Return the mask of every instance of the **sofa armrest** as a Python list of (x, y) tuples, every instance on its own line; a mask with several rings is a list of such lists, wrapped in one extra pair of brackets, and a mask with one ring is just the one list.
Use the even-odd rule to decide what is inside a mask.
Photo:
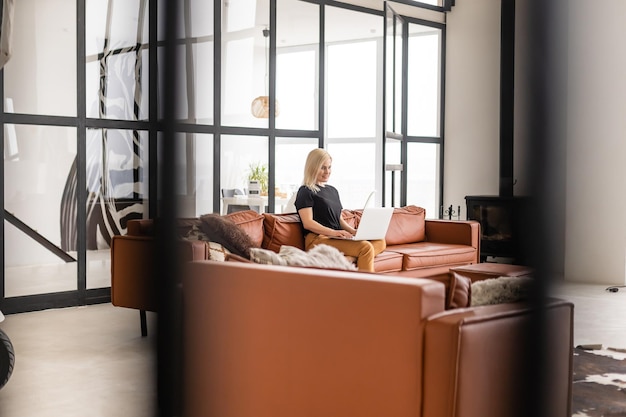
[[(156, 284), (156, 270), (158, 247), (158, 242), (154, 237), (142, 236), (117, 235), (112, 237), (111, 246), (111, 301), (114, 306), (133, 308), (148, 311), (158, 311)], [(202, 241), (180, 241), (177, 245), (179, 260), (183, 262), (206, 259), (207, 255), (206, 243)]]
[[(544, 416), (570, 417), (572, 377), (573, 333), (573, 304), (564, 301), (552, 300), (541, 311), (523, 303), (507, 304), (452, 310), (431, 317), (426, 325), (424, 367), (424, 417), (451, 417), (461, 415), (471, 417), (494, 417), (520, 415), (520, 411), (530, 404), (536, 404), (537, 398), (528, 399), (529, 384), (540, 384), (547, 401)], [(533, 344), (538, 342), (531, 333), (539, 317), (545, 325), (547, 341), (540, 347), (547, 356), (543, 362), (530, 361)]]
[(156, 271), (157, 247), (155, 238), (144, 236), (117, 235), (112, 237), (111, 244), (111, 301), (114, 306), (133, 308), (148, 311), (157, 311), (157, 293), (155, 284), (156, 278)]
[(292, 417), (304, 413), (320, 416), (419, 416), (421, 406), (423, 328), (426, 318), (444, 309), (444, 285), (435, 281), (306, 268), (261, 265), (248, 263), (203, 261), (189, 263), (183, 276), (184, 358), (185, 409), (189, 415), (250, 415), (263, 409), (263, 416)]
[(127, 223), (127, 236), (153, 236), (155, 232), (154, 227), (154, 219), (130, 219)]
[(479, 249), (480, 241), (480, 223), (472, 220), (464, 221), (459, 221), (436, 219), (427, 219), (425, 222), (425, 228), (426, 240), (432, 242), (451, 244), (456, 244), (467, 245)]

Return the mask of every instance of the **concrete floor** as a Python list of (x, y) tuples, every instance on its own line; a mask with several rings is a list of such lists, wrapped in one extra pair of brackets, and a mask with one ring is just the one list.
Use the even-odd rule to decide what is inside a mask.
[(131, 416), (135, 417), (154, 416), (155, 391), (154, 365), (156, 358), (154, 344), (156, 323), (155, 316), (148, 313), (149, 335), (145, 339), (140, 336), (139, 314), (136, 310), (114, 307), (110, 304), (86, 306), (9, 315), (0, 326), (9, 336), (16, 353), (15, 368), (9, 381), (0, 391), (0, 417), (26, 417)]
[[(17, 355), (14, 373), (6, 386), (0, 390), (0, 417), (42, 417), (129, 416), (138, 417), (155, 415), (156, 390), (154, 377), (156, 316), (148, 312), (149, 335), (146, 339), (140, 336), (138, 311), (102, 304), (91, 306), (9, 315), (0, 326), (9, 335)], [(626, 288), (614, 293), (607, 292), (604, 285), (562, 284), (554, 288), (554, 295), (572, 301), (575, 305), (575, 344), (601, 344), (605, 347), (626, 348)]]

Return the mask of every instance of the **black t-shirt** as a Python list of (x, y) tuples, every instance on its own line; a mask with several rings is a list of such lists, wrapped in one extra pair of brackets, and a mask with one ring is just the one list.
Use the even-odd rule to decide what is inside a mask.
[(301, 186), (298, 191), (295, 202), (295, 206), (297, 210), (304, 208), (311, 207), (313, 211), (313, 219), (324, 226), (328, 227), (335, 230), (341, 230), (340, 222), (342, 207), (340, 200), (338, 191), (333, 186), (325, 185), (324, 187), (320, 187), (320, 191), (314, 192), (305, 186)]

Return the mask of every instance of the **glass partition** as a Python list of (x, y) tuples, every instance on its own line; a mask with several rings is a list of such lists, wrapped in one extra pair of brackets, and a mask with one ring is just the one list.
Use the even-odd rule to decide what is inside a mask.
[[(214, 15), (213, 2), (204, 0), (189, 0), (177, 2), (179, 20), (177, 30), (177, 39), (176, 54), (177, 72), (175, 93), (177, 98), (177, 105), (175, 117), (178, 121), (195, 124), (212, 124), (214, 120), (214, 88), (213, 84), (214, 74)], [(160, 67), (164, 67), (164, 47), (158, 47), (158, 59)], [(162, 29), (158, 39), (165, 39)], [(162, 106), (159, 110), (160, 117), (164, 116)], [(160, 4), (159, 10), (163, 10), (164, 4)], [(160, 77), (164, 74), (160, 72)]]
[[(196, 217), (213, 212), (214, 144), (213, 135), (196, 133), (177, 133), (175, 137), (175, 179), (174, 183), (178, 217)], [(159, 147), (159, 161), (163, 156)], [(159, 134), (158, 141), (162, 140), (163, 136)]]
[(76, 18), (75, 1), (58, 2), (26, 0), (16, 2), (12, 27), (12, 44), (13, 54), (4, 68), (4, 89), (5, 111), (10, 112), (62, 116), (77, 116), (76, 85)]
[(110, 276), (107, 267), (110, 263), (110, 246), (112, 236), (126, 233), (127, 222), (132, 219), (148, 218), (149, 181), (148, 174), (148, 133), (143, 131), (112, 129), (87, 129), (86, 167), (87, 203), (86, 212), (87, 288), (101, 288), (110, 286)]
[(77, 265), (75, 248), (72, 244), (76, 238), (76, 234), (66, 233), (66, 226), (76, 222), (76, 195), (72, 186), (76, 180), (76, 132), (75, 128), (22, 125), (6, 125), (5, 131), (4, 149), (9, 151), (5, 156), (4, 167), (5, 233), (4, 252), (5, 268), (5, 293), (7, 297), (73, 290), (77, 289)]
[(129, 120), (147, 120), (149, 100), (148, 76), (149, 71), (148, 36), (148, 9), (142, 0), (117, 1), (101, 0), (86, 0), (86, 109), (87, 117), (95, 118)]
[(194, 157), (192, 160), (194, 164), (195, 176), (195, 216), (199, 216), (205, 214), (213, 212), (213, 180), (214, 176), (213, 172), (214, 166), (214, 142), (213, 135), (207, 134), (194, 134)]

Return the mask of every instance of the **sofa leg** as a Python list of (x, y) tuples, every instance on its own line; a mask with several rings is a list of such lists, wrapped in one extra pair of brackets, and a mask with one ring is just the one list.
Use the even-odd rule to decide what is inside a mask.
[(142, 337), (146, 337), (147, 335), (147, 322), (146, 311), (144, 310), (140, 310), (140, 317), (141, 335)]

